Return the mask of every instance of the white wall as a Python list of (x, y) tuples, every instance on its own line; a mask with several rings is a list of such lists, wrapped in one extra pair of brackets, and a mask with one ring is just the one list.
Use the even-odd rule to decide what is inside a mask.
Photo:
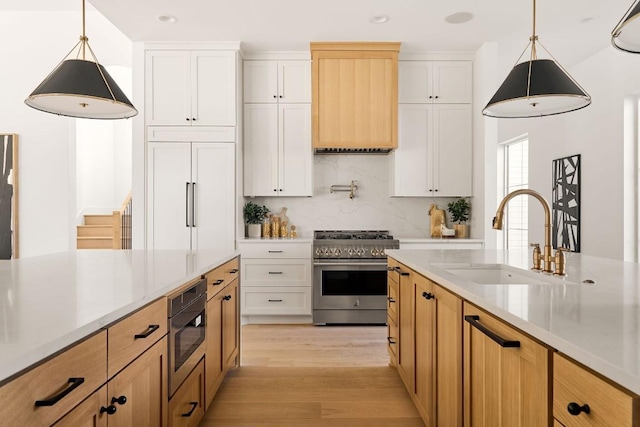
[[(430, 218), (428, 212), (431, 204), (436, 203), (440, 209), (447, 210), (447, 203), (456, 199), (448, 198), (411, 198), (389, 197), (389, 165), (392, 157), (385, 155), (339, 154), (341, 155), (314, 155), (314, 196), (309, 198), (283, 198), (273, 197), (249, 199), (259, 204), (264, 204), (277, 214), (282, 207), (286, 207), (290, 223), (297, 226), (299, 236), (312, 237), (314, 230), (389, 230), (394, 237), (430, 237)], [(348, 185), (352, 180), (356, 180), (358, 187), (353, 200), (349, 199), (348, 192), (329, 193), (330, 185)], [(471, 223), (475, 223), (475, 197), (469, 200), (471, 205)], [(447, 223), (451, 226), (450, 216), (447, 211)]]
[[(640, 90), (640, 79), (637, 74), (640, 67), (640, 56), (620, 52), (609, 47), (567, 70), (593, 98), (592, 105), (578, 111), (550, 117), (526, 119), (484, 119), (498, 122), (498, 141), (504, 141), (525, 133), (529, 133), (530, 188), (539, 191), (546, 199), (551, 200), (552, 179), (551, 160), (581, 153), (581, 252), (585, 254), (623, 260), (625, 237), (623, 215), (625, 205), (624, 194), (626, 183), (624, 179), (624, 110), (625, 98)], [(543, 221), (542, 209), (536, 201), (530, 204), (530, 242), (543, 242)]]
[[(27, 107), (23, 101), (60, 61), (78, 40), (81, 30), (81, 12), (39, 12), (1, 11), (3, 24), (0, 29), (0, 50), (4, 63), (0, 70), (0, 81), (2, 85), (2, 96), (0, 100), (0, 114), (3, 123), (0, 131), (19, 134), (19, 178), (20, 182), (19, 207), (19, 226), (20, 256), (25, 257), (73, 249), (75, 245), (76, 168), (75, 131), (75, 120), (45, 113)], [(131, 43), (123, 36), (103, 17), (96, 12), (90, 10), (87, 15), (87, 33), (92, 47), (102, 63), (130, 66), (131, 53), (126, 46)]]

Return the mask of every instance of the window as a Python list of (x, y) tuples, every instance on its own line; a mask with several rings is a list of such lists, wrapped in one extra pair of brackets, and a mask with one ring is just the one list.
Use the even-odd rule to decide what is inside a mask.
[[(528, 188), (528, 138), (524, 137), (510, 142), (504, 145), (504, 195), (518, 189)], [(507, 205), (505, 214), (504, 233), (504, 249), (526, 249), (528, 246), (528, 197), (518, 196), (510, 201)]]

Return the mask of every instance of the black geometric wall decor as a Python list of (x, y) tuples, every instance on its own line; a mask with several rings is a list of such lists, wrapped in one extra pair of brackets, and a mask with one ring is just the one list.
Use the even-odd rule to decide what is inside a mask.
[(575, 155), (553, 160), (552, 219), (552, 246), (555, 248), (564, 247), (574, 252), (580, 252), (580, 165), (581, 155)]
[(17, 171), (18, 163), (18, 151), (17, 147), (18, 135), (14, 134), (0, 134), (0, 233), (0, 259), (13, 259), (18, 257), (18, 175)]

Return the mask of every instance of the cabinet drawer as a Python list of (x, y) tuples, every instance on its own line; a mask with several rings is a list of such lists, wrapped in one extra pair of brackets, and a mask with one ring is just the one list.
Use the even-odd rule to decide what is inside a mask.
[(308, 315), (312, 314), (311, 298), (311, 287), (254, 287), (242, 286), (242, 315)]
[(387, 301), (388, 299), (387, 308), (388, 315), (396, 324), (398, 321), (398, 284), (392, 281), (388, 281), (388, 294)]
[(167, 303), (166, 298), (161, 298), (155, 302), (143, 308), (108, 328), (108, 338), (109, 342), (108, 349), (108, 373), (109, 379), (165, 335), (167, 334)]
[[(0, 387), (0, 426), (48, 426), (63, 416), (107, 381), (107, 332), (102, 331), (36, 367), (14, 380)], [(36, 406), (38, 400), (43, 404), (48, 399), (50, 406)]]
[(169, 402), (169, 427), (197, 427), (204, 414), (204, 407), (205, 409), (204, 398), (205, 381), (204, 372), (204, 359), (202, 359), (183, 383), (173, 396)]
[(267, 242), (251, 243), (239, 243), (239, 249), (243, 258), (258, 258), (271, 259), (294, 258), (299, 258), (311, 260), (312, 256), (310, 243), (287, 243), (275, 241), (265, 241)]
[(311, 262), (298, 260), (282, 260), (278, 261), (264, 260), (251, 260), (247, 261), (243, 261), (243, 269), (242, 273), (244, 286), (255, 286), (259, 285), (272, 286), (310, 286), (311, 282)]
[(388, 352), (390, 356), (390, 362), (392, 366), (397, 366), (397, 352), (398, 330), (397, 324), (391, 317), (387, 316), (387, 340)]
[[(639, 416), (640, 402), (637, 396), (632, 395), (618, 388), (563, 356), (556, 353), (553, 360), (554, 366), (553, 395), (554, 393), (553, 410), (554, 417), (567, 427), (582, 426), (603, 426), (629, 427), (638, 425), (640, 421)], [(589, 414), (582, 412), (577, 415), (572, 415), (567, 406), (573, 402), (578, 406), (589, 405)]]
[(236, 257), (206, 274), (207, 284), (207, 299), (210, 299), (239, 276), (239, 259)]

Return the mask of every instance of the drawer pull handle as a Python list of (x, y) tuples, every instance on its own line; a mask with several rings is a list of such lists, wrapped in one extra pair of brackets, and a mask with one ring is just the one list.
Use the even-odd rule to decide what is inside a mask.
[(142, 338), (142, 339), (146, 338), (152, 334), (154, 332), (159, 329), (160, 326), (158, 325), (149, 325), (148, 329), (143, 333), (134, 335), (134, 338), (137, 339)]
[(42, 400), (35, 400), (35, 406), (39, 407), (46, 406), (53, 406), (59, 401), (70, 393), (79, 386), (84, 383), (85, 379), (82, 377), (78, 378), (69, 378), (68, 381), (70, 385), (58, 394), (48, 399)]
[(387, 337), (389, 344), (396, 344), (396, 342), (394, 338), (392, 337)]
[(186, 413), (181, 414), (182, 417), (190, 417), (198, 406), (198, 402), (189, 402), (190, 405), (192, 405), (192, 408)]
[(389, 303), (396, 303), (396, 300), (391, 297), (386, 298), (388, 299)]
[(113, 404), (118, 403), (119, 405), (123, 405), (127, 403), (127, 399), (126, 396), (122, 395), (122, 396), (115, 398), (117, 397), (112, 397), (111, 402)]
[(520, 347), (520, 341), (512, 341), (506, 340), (496, 334), (481, 324), (479, 323), (480, 317), (477, 315), (468, 315), (463, 317), (466, 321), (476, 328), (482, 332), (502, 347), (509, 348), (513, 348)]
[(423, 292), (422, 295), (425, 299), (429, 300), (434, 298), (434, 295), (430, 293), (426, 292)]
[(283, 302), (283, 300), (281, 299), (268, 299), (268, 302)]
[(236, 274), (238, 271), (238, 269), (232, 269), (231, 271), (230, 269), (230, 274)]
[(581, 406), (578, 403), (574, 402), (570, 402), (567, 407), (568, 412), (572, 415), (574, 416), (578, 416), (582, 411), (586, 414), (590, 414), (590, 408), (588, 404), (585, 404)]
[(269, 250), (268, 253), (283, 253), (283, 251), (281, 250)]
[(281, 272), (271, 272), (270, 270), (269, 274), (272, 275), (281, 275), (284, 273), (280, 271)]
[(218, 285), (222, 284), (224, 281), (224, 279), (220, 279), (216, 280), (214, 283), (213, 281), (213, 285), (217, 286)]
[(100, 409), (100, 414), (101, 414), (105, 412), (109, 415), (112, 415), (116, 413), (117, 412), (117, 408), (114, 405), (110, 405), (107, 407), (102, 406)]

